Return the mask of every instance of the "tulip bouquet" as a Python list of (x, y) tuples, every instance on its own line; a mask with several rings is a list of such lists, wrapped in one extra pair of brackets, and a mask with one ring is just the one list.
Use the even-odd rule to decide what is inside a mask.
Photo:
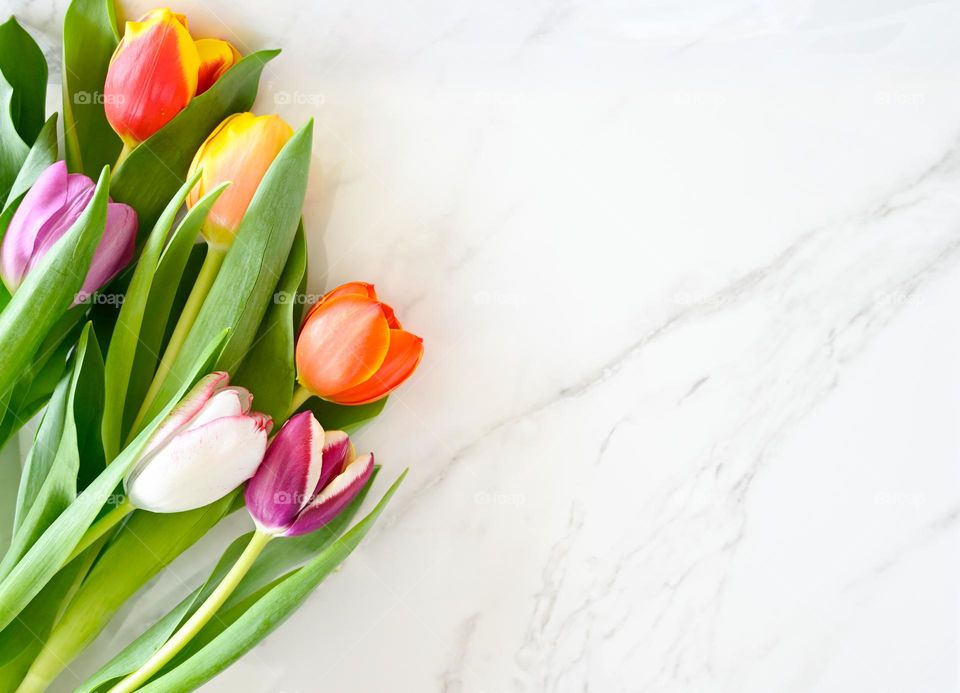
[(0, 443), (6, 443), (31, 418), (39, 423), (23, 464), (0, 570), (0, 691), (43, 691), (104, 630), (124, 603), (228, 515), (245, 509), (251, 529), (227, 546), (207, 578), (86, 680), (72, 679), (77, 691), (188, 691), (213, 678), (278, 626), (363, 539), (407, 472), (402, 472), (365, 516), (358, 515), (379, 469), (372, 453), (357, 454), (349, 435), (382, 410), (387, 397), (416, 371), (424, 346), (367, 282), (351, 282), (330, 290), (303, 314), (307, 274), (306, 231), (301, 216), (310, 163), (312, 122), (293, 128), (276, 115), (251, 113), (263, 67), (278, 51), (242, 54), (224, 39), (192, 36), (185, 16), (160, 8), (120, 27), (112, 0), (71, 0), (64, 21), (62, 148), (56, 113), (46, 118), (47, 65), (31, 36), (12, 18), (0, 28)]

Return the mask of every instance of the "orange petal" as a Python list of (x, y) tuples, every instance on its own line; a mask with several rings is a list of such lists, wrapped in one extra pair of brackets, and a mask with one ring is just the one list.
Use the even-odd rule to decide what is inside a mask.
[(124, 36), (111, 59), (104, 86), (104, 110), (111, 126), (129, 146), (134, 146), (150, 137), (183, 109), (196, 93), (199, 64), (199, 58), (195, 44), (185, 26), (185, 18), (168, 10), (154, 10), (139, 21), (126, 23)]
[(196, 94), (201, 94), (211, 87), (227, 70), (239, 61), (241, 57), (239, 51), (230, 43), (224, 40), (208, 38), (195, 41), (200, 61)]
[(323, 304), (341, 296), (353, 295), (370, 298), (376, 300), (377, 296), (373, 285), (365, 282), (354, 281), (343, 284), (328, 292), (312, 305), (307, 313), (307, 318)]
[(375, 401), (389, 394), (411, 376), (418, 366), (423, 354), (423, 339), (404, 330), (394, 329), (390, 331), (390, 345), (382, 365), (369, 379), (354, 387), (339, 392), (327, 398), (337, 403), (348, 405), (359, 405)]
[(322, 397), (350, 388), (368, 379), (381, 367), (390, 345), (390, 330), (378, 303), (366, 297), (347, 295), (332, 300), (311, 314), (302, 329), (296, 347), (296, 358), (299, 380), (310, 391)]
[(213, 206), (204, 224), (202, 234), (212, 246), (227, 247), (232, 243), (233, 237), (263, 177), (278, 154), (293, 134), (292, 128), (277, 115), (255, 116), (251, 113), (240, 113), (227, 118), (208, 138), (198, 151), (190, 167), (190, 175), (201, 167), (203, 171), (199, 182), (188, 196), (188, 206), (192, 206), (201, 196), (224, 181), (232, 182)]

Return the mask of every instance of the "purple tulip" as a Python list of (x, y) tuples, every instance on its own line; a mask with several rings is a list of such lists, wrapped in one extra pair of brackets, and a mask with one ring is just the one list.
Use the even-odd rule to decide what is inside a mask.
[[(92, 180), (83, 174), (68, 174), (65, 161), (57, 161), (45, 170), (26, 194), (9, 225), (0, 248), (0, 276), (11, 293), (20, 285), (28, 272), (39, 263), (52, 246), (65, 234), (81, 215), (93, 197), (96, 185)], [(86, 297), (102, 287), (130, 262), (134, 254), (137, 231), (137, 218), (135, 212), (129, 205), (112, 202), (108, 204), (105, 229), (80, 292), (80, 297)]]
[(348, 435), (340, 431), (325, 432), (310, 411), (306, 411), (294, 416), (284, 425), (271, 443), (261, 464), (246, 488), (246, 504), (259, 529), (271, 535), (296, 536), (314, 531), (334, 519), (365, 485), (372, 474), (374, 462), (372, 453), (356, 458)]

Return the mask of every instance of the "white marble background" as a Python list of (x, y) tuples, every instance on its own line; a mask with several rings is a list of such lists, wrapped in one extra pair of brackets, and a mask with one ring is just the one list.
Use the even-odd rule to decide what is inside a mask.
[[(946, 1), (898, 0), (440, 2), (185, 0), (172, 6), (188, 14), (194, 31), (232, 39), (244, 50), (281, 46), (285, 53), (266, 70), (258, 111), (277, 110), (293, 124), (316, 118), (315, 163), (307, 207), (315, 288), (356, 278), (372, 281), (428, 346), (422, 369), (360, 440), (393, 472), (410, 465), (411, 476), (376, 533), (280, 631), (203, 690), (212, 692), (419, 691), (498, 693), (507, 691), (932, 692), (958, 691), (958, 660), (960, 333), (960, 4)], [(159, 579), (73, 669), (81, 676), (166, 609), (243, 524), (237, 517)], [(3, 0), (56, 55), (65, 1)], [(138, 15), (150, 1), (123, 2), (123, 14)]]

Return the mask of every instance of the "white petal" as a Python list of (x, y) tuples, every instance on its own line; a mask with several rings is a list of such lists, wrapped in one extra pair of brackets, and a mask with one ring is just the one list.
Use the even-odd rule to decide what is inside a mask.
[(185, 432), (177, 436), (144, 465), (136, 476), (131, 476), (126, 486), (128, 496), (135, 507), (155, 512), (179, 512), (204, 506), (222, 497), (251, 477), (262, 460), (267, 445), (267, 434), (258, 421), (250, 417), (239, 416), (219, 419), (201, 428)]

